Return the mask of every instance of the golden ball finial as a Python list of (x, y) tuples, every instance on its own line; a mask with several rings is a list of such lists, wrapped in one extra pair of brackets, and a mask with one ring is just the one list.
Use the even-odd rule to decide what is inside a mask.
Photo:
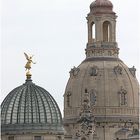
[(32, 73), (31, 75), (30, 71), (27, 71), (26, 75), (27, 79), (31, 79)]

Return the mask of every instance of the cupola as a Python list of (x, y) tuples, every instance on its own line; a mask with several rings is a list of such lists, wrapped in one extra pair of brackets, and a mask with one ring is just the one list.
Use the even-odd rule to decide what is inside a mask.
[(90, 11), (88, 15), (87, 14), (88, 36), (88, 41), (86, 51), (86, 56), (87, 58), (92, 57), (109, 57), (118, 58), (119, 50), (118, 46), (117, 48), (116, 35), (116, 20), (117, 16), (116, 15), (113, 11), (113, 4), (108, 0), (97, 0), (93, 2), (92, 2), (90, 6)]
[(113, 4), (108, 0), (97, 0), (93, 2), (90, 4), (90, 11), (94, 13), (112, 13), (113, 11), (112, 12), (113, 7)]

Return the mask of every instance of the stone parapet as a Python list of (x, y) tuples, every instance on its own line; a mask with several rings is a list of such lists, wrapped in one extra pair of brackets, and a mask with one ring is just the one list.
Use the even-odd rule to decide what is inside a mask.
[[(97, 115), (101, 116), (99, 115), (104, 116), (104, 115), (109, 116), (129, 116), (134, 117), (132, 116), (136, 117), (139, 116), (139, 110), (138, 108), (134, 108), (126, 107), (127, 108), (121, 107), (94, 107), (93, 106), (92, 111), (93, 114), (99, 116)], [(72, 109), (68, 109), (64, 111), (65, 118), (68, 118), (66, 117), (70, 118), (71, 116), (74, 117), (79, 116), (80, 108), (74, 108)]]

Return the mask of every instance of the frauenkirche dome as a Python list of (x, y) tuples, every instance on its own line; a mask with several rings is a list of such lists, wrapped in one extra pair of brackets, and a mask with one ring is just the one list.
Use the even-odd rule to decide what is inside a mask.
[(113, 7), (112, 3), (108, 0), (97, 0), (90, 4), (90, 11), (87, 16), (88, 34), (88, 40), (87, 45), (85, 50), (86, 56), (85, 60), (77, 67), (72, 68), (70, 71), (70, 77), (67, 84), (65, 91), (64, 98), (64, 127), (66, 131), (65, 136), (66, 140), (72, 139), (85, 140), (130, 140), (128, 139), (138, 140), (139, 113), (139, 86), (138, 82), (136, 78), (136, 71), (135, 67), (129, 68), (119, 57), (119, 50), (118, 45), (116, 39), (116, 13), (113, 12)]

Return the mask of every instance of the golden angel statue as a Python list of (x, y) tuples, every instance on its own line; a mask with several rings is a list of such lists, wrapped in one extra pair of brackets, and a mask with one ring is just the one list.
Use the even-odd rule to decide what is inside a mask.
[(25, 66), (26, 70), (30, 71), (29, 70), (31, 69), (31, 65), (32, 63), (35, 64), (36, 64), (36, 63), (32, 61), (33, 55), (32, 56), (28, 56), (25, 52), (24, 54), (27, 60), (27, 62)]

